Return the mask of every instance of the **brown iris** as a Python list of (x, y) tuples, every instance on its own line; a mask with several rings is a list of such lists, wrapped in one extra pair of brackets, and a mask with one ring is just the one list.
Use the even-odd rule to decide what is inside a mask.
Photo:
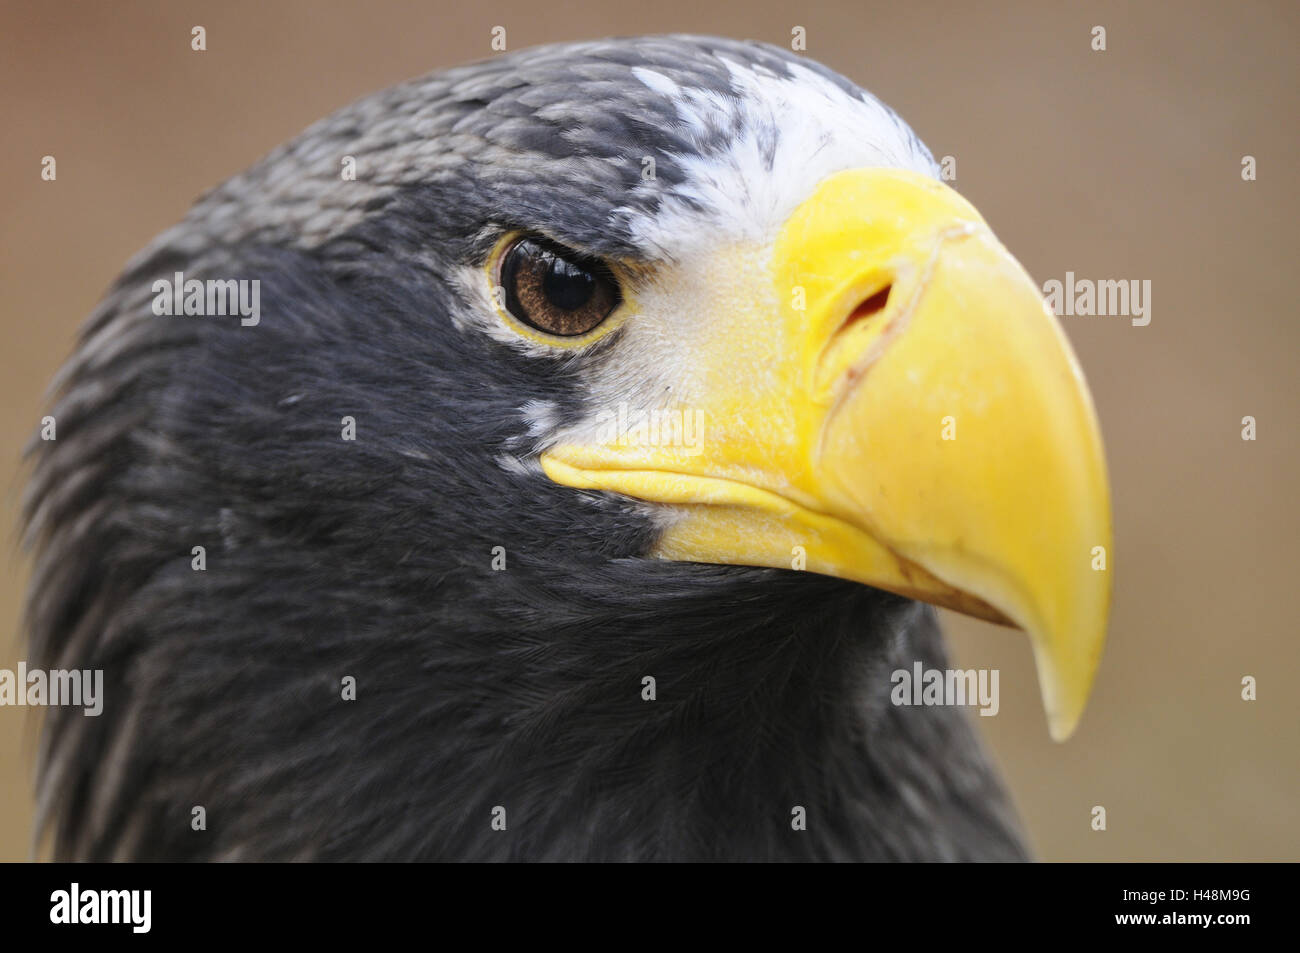
[(515, 318), (536, 329), (552, 335), (570, 337), (588, 333), (602, 323), (621, 301), (618, 284), (603, 263), (580, 255), (555, 244), (538, 238), (522, 238), (509, 247), (502, 259), (501, 276), (506, 308)]

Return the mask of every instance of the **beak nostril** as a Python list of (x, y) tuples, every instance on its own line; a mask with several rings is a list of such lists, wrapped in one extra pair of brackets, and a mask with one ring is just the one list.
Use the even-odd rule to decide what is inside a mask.
[(892, 285), (887, 285), (858, 304), (845, 321), (844, 325), (845, 329), (861, 321), (867, 320), (885, 309), (892, 289)]
[[(834, 402), (853, 389), (857, 380), (868, 366), (879, 356), (881, 349), (893, 333), (904, 308), (897, 306), (887, 324), (882, 316), (879, 322), (873, 321), (887, 311), (893, 288), (892, 280), (881, 286), (868, 279), (858, 286), (878, 289), (858, 302), (828, 337), (818, 357), (819, 394)], [(847, 292), (840, 301), (852, 301)]]

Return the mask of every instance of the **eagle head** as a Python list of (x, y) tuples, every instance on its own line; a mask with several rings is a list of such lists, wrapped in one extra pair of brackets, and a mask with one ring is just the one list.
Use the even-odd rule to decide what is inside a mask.
[(946, 665), (930, 602), (1027, 630), (1053, 735), (1068, 735), (1083, 707), (1103, 639), (1110, 584), (1092, 554), (1110, 548), (1108, 491), (1097, 422), (1075, 358), (1036, 287), (971, 205), (940, 180), (930, 152), (891, 110), (835, 72), (779, 48), (719, 39), (669, 35), (528, 49), (401, 84), (335, 113), (212, 192), (131, 262), (89, 321), (54, 390), (58, 440), (35, 442), (26, 516), (35, 563), (27, 620), (35, 664), (103, 670), (103, 715), (50, 711), (43, 733), (39, 808), (60, 856), (85, 858), (1000, 859), (1025, 855), (1012, 811), (961, 710), (891, 703), (893, 673)]

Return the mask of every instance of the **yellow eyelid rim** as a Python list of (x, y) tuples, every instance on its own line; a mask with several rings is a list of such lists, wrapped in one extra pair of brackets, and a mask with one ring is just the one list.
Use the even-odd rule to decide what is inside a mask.
[[(519, 240), (534, 233), (519, 231), (512, 231), (505, 234), (496, 242), (484, 266), (484, 272), (488, 285), (489, 297), (500, 320), (512, 331), (524, 339), (561, 350), (577, 350), (593, 344), (618, 328), (631, 316), (636, 313), (635, 300), (629, 291), (629, 275), (616, 260), (600, 259), (619, 284), (621, 303), (595, 328), (583, 335), (573, 336), (549, 335), (528, 325), (511, 315), (505, 307), (497, 304), (496, 288), (500, 287), (500, 267), (505, 250)], [(556, 242), (563, 247), (569, 246)]]

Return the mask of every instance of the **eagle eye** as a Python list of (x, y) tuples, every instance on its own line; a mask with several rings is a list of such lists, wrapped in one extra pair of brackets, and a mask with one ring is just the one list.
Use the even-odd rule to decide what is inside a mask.
[(604, 264), (539, 238), (525, 237), (514, 242), (501, 258), (500, 281), (505, 293), (505, 307), (513, 317), (527, 325), (548, 334), (566, 337), (583, 335), (597, 328), (621, 302), (619, 284)]

